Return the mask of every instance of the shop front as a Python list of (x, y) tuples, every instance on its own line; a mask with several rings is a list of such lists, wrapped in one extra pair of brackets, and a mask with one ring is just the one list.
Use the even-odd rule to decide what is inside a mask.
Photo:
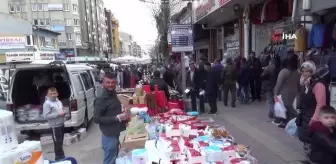
[(234, 21), (229, 23), (224, 24), (223, 27), (224, 31), (223, 32), (224, 37), (223, 38), (223, 44), (224, 48), (223, 50), (224, 54), (224, 58), (235, 58), (241, 55), (241, 48), (240, 50), (241, 45), (240, 42), (241, 44), (240, 34), (241, 34), (239, 26), (239, 21), (237, 20)]

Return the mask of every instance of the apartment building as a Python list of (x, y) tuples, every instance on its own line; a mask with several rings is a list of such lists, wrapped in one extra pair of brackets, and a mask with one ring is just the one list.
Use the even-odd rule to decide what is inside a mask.
[(121, 56), (130, 55), (132, 55), (133, 51), (132, 50), (132, 45), (133, 39), (132, 35), (129, 34), (124, 32), (119, 32), (120, 41), (121, 45)]
[(103, 6), (102, 0), (5, 0), (8, 1), (9, 13), (22, 19), (30, 21), (34, 25), (46, 29), (60, 33), (58, 37), (58, 46), (61, 52), (68, 56), (93, 56), (102, 55), (103, 48), (106, 40), (106, 34), (104, 37), (104, 32), (99, 32), (99, 28), (106, 29), (106, 24), (99, 22), (102, 18), (101, 9)]
[(119, 57), (121, 53), (121, 47), (120, 43), (121, 41), (119, 39), (119, 22), (112, 14), (112, 33), (113, 45), (112, 49), (114, 50), (114, 53), (118, 55)]
[(114, 46), (113, 40), (114, 42), (112, 27), (112, 15), (111, 10), (109, 10), (105, 9), (106, 22), (107, 26), (107, 30), (106, 30), (108, 38), (107, 40), (108, 46), (108, 51), (106, 53), (108, 59), (112, 59), (113, 57), (117, 57), (112, 55), (116, 54), (115, 53), (115, 50), (113, 44)]

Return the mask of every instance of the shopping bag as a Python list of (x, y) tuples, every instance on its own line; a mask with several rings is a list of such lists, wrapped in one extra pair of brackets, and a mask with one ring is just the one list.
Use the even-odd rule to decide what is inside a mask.
[(275, 100), (274, 111), (275, 116), (279, 118), (283, 118), (285, 119), (287, 118), (286, 114), (287, 110), (285, 107), (283, 102), (282, 99), (281, 95), (277, 95), (279, 96), (276, 96)]
[(285, 128), (285, 132), (289, 135), (294, 137), (298, 137), (298, 129), (296, 123), (296, 118), (295, 118), (291, 120), (287, 123), (287, 124)]

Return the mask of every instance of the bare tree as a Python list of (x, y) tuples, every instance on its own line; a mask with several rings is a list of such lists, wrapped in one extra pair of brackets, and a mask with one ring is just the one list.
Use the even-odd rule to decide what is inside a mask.
[(170, 58), (168, 48), (168, 41), (167, 39), (169, 34), (168, 33), (169, 28), (171, 23), (171, 15), (176, 14), (174, 13), (179, 12), (185, 3), (183, 0), (139, 0), (146, 3), (150, 8), (152, 12), (153, 17), (156, 23), (157, 30), (158, 34), (158, 43), (159, 53), (163, 53), (162, 54), (165, 59), (165, 62), (169, 62)]

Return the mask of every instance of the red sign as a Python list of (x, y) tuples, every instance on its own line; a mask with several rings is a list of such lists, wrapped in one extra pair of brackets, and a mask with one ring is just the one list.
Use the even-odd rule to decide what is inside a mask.
[(219, 6), (221, 7), (225, 5), (232, 0), (219, 0)]
[(272, 35), (272, 40), (275, 41), (280, 41), (282, 38), (282, 33), (274, 32)]
[(215, 0), (203, 0), (207, 2), (206, 3), (202, 3), (201, 5), (196, 8), (196, 20), (198, 20), (204, 16), (208, 14), (215, 5)]

